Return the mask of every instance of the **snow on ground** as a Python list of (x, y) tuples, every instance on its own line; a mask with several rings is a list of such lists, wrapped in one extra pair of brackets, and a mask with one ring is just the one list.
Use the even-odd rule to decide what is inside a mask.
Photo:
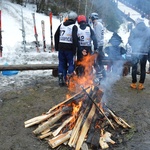
[[(36, 13), (35, 10), (31, 10), (31, 8), (22, 6), (17, 4), (14, 4), (6, 0), (5, 1), (3, 0), (1, 6), (0, 5), (2, 12), (2, 40), (3, 52), (3, 56), (0, 60), (0, 65), (4, 65), (5, 63), (14, 65), (15, 64), (39, 64), (58, 63), (57, 56), (57, 52), (53, 52), (49, 53), (50, 49), (50, 24), (49, 17), (43, 14)], [(51, 74), (51, 70), (47, 70), (41, 71), (42, 70), (38, 70), (36, 71), (24, 71), (20, 72), (16, 75), (12, 76), (4, 76), (0, 73), (0, 80), (1, 82), (0, 91), (4, 90), (8, 90), (15, 85), (19, 86), (20, 87), (31, 83), (31, 80), (39, 77), (40, 78), (49, 77)], [(35, 13), (36, 22), (38, 37), (41, 46), (40, 47), (40, 53), (37, 52), (36, 49), (34, 41), (35, 41), (34, 32), (34, 27), (32, 13)], [(129, 33), (126, 28), (126, 24), (125, 24), (123, 25), (122, 25), (119, 31), (119, 35), (122, 37), (124, 44), (126, 44), (128, 39)], [(46, 47), (47, 52), (43, 52), (42, 46), (42, 39), (41, 20), (45, 20), (45, 34), (47, 49)], [(26, 50), (24, 50), (24, 48), (22, 44), (23, 39), (22, 36), (22, 31), (19, 29), (22, 29), (22, 22), (21, 11), (23, 11), (25, 31), (26, 35)], [(60, 23), (60, 21), (57, 17), (53, 16), (53, 36), (55, 32)], [(132, 9), (127, 8), (126, 6), (119, 2), (119, 7), (122, 11), (126, 10), (128, 13), (130, 10), (130, 14), (132, 17), (132, 12), (135, 16), (135, 11), (132, 11)], [(105, 31), (105, 43), (107, 43), (110, 38), (112, 34), (111, 32)]]
[[(30, 11), (32, 10), (27, 8), (16, 4), (11, 3), (7, 1), (2, 1), (2, 30), (5, 32), (2, 32), (3, 52), (3, 56), (0, 61), (1, 62), (0, 64), (2, 64), (6, 62), (9, 64), (21, 64), (28, 63), (26, 64), (35, 63), (42, 63), (41, 61), (46, 61), (44, 62), (43, 63), (50, 63), (48, 62), (52, 59), (49, 59), (55, 54), (49, 53), (50, 43), (50, 32), (49, 17), (42, 14), (35, 13), (36, 22), (38, 37), (39, 41), (41, 45), (40, 47), (41, 53), (36, 53), (36, 48), (34, 43), (35, 39), (34, 34), (34, 27), (32, 15), (33, 11)], [(42, 47), (42, 35), (41, 24), (41, 20), (45, 20), (45, 35), (47, 47), (47, 52), (45, 53), (43, 52)], [(22, 35), (22, 31), (19, 29), (22, 29), (22, 23), (21, 10), (23, 11), (24, 21), (25, 30), (27, 46), (26, 47), (26, 52), (24, 51), (22, 43), (23, 40)], [(59, 23), (59, 20), (54, 17), (53, 18), (53, 23), (54, 21), (53, 28), (53, 33), (54, 33)], [(46, 59), (41, 59), (44, 58)]]
[[(123, 12), (126, 14), (130, 14), (131, 19), (135, 20), (140, 17), (141, 17), (141, 14), (131, 8), (126, 6), (122, 3), (118, 1), (118, 8)], [(147, 26), (149, 26), (149, 22), (148, 24), (149, 20), (145, 18), (144, 17), (144, 21)]]

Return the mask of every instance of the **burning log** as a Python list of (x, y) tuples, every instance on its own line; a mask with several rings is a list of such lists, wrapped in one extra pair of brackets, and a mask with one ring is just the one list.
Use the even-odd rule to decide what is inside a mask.
[(86, 93), (89, 98), (95, 105), (99, 112), (103, 115), (104, 115), (104, 116), (108, 121), (113, 129), (115, 129), (115, 128), (111, 122), (108, 118), (103, 111), (96, 103), (85, 90), (82, 86), (83, 91)]
[(84, 125), (82, 127), (80, 135), (78, 140), (77, 143), (75, 150), (80, 150), (81, 147), (87, 133), (90, 126), (90, 124), (94, 115), (96, 110), (96, 106), (93, 104), (91, 109), (86, 120), (85, 121)]
[(68, 145), (71, 147), (75, 147), (75, 145), (77, 141), (79, 135), (79, 131), (84, 117), (88, 110), (88, 108), (85, 109), (87, 110), (83, 111), (85, 112), (80, 114), (76, 123), (73, 129), (70, 140), (69, 139)]
[(65, 121), (63, 123), (59, 128), (56, 128), (58, 129), (53, 132), (52, 133), (53, 136), (59, 135), (58, 134), (62, 129), (64, 127), (72, 120), (74, 119), (74, 116), (72, 116)]
[[(62, 102), (50, 109), (47, 113), (49, 113), (55, 109), (63, 105), (68, 105), (66, 104), (73, 102), (71, 101), (76, 100), (80, 98), (85, 94), (83, 93), (85, 92), (81, 91), (79, 92), (68, 99)], [(90, 86), (84, 89), (87, 91), (87, 93), (90, 89)]]

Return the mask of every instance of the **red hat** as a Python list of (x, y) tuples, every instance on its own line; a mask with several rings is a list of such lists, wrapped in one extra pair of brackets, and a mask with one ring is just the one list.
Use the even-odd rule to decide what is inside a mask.
[(82, 15), (79, 15), (77, 19), (78, 23), (85, 22), (86, 22), (86, 16)]

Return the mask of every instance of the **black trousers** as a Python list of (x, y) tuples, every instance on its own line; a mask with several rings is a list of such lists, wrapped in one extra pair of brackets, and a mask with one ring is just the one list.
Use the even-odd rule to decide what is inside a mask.
[(103, 64), (102, 61), (105, 57), (105, 55), (103, 51), (103, 46), (100, 46), (98, 49), (98, 54), (95, 66), (97, 74), (99, 72), (101, 72), (104, 78), (106, 77), (106, 72)]
[(132, 83), (136, 83), (137, 81), (137, 65), (139, 61), (140, 65), (140, 78), (139, 83), (144, 83), (146, 75), (146, 64), (148, 57), (147, 55), (143, 55), (139, 57), (134, 57), (133, 61), (134, 59), (134, 61), (132, 65)]

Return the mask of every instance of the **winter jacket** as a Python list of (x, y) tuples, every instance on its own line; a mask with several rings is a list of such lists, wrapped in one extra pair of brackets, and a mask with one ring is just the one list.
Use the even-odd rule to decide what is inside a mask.
[(104, 44), (104, 28), (102, 24), (99, 20), (95, 20), (93, 24), (94, 33), (95, 33), (98, 45), (98, 47), (105, 45)]
[[(77, 25), (76, 27), (75, 22), (76, 21), (70, 19), (66, 20), (62, 25), (61, 23), (55, 33), (54, 37), (55, 43), (55, 50), (58, 51), (73, 51), (75, 54), (76, 50), (76, 49), (78, 45), (77, 29)], [(67, 31), (71, 32), (71, 34), (69, 38), (68, 42), (64, 40), (64, 41), (63, 43), (63, 38), (66, 38), (64, 37), (63, 36), (65, 30), (69, 30)], [(64, 30), (60, 29), (62, 28), (66, 29)], [(71, 30), (73, 31), (68, 31)]]
[(107, 54), (109, 59), (114, 60), (118, 60), (123, 59), (122, 55), (126, 53), (126, 50), (124, 49), (125, 48), (120, 45), (118, 46), (114, 46), (110, 44), (104, 49), (106, 50), (104, 50), (106, 54)]
[(150, 28), (147, 27), (144, 22), (140, 22), (140, 24), (139, 22), (133, 30), (132, 30), (128, 39), (128, 43), (129, 43), (132, 49), (132, 52), (135, 53), (140, 54), (144, 53), (148, 53), (150, 45)]
[(104, 50), (106, 54), (107, 54), (109, 59), (114, 60), (116, 60), (123, 59), (122, 55), (126, 53), (126, 49), (124, 48), (122, 44), (122, 40), (120, 36), (115, 32), (114, 32), (110, 40), (109, 41), (109, 45), (104, 49), (106, 50)]

